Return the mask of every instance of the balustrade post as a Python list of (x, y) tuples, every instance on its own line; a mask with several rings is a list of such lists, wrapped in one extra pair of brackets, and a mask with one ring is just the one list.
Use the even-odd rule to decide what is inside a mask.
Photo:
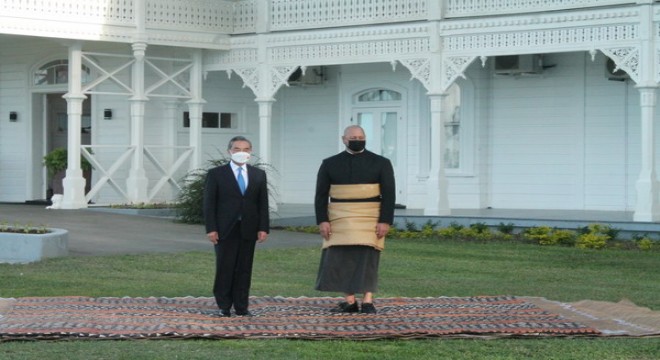
[(266, 33), (270, 31), (271, 25), (271, 0), (256, 0), (256, 5), (255, 7), (257, 12), (256, 17), (256, 33)]
[(428, 20), (431, 21), (435, 21), (442, 20), (442, 19), (444, 15), (444, 9), (446, 1), (437, 0), (435, 1), (431, 0), (428, 4)]

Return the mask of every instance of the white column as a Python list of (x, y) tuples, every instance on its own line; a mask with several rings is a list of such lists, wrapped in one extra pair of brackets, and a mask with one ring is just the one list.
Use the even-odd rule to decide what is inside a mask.
[(63, 198), (61, 206), (64, 209), (72, 209), (87, 208), (87, 203), (85, 196), (85, 188), (86, 180), (84, 179), (80, 165), (81, 160), (81, 126), (82, 104), (86, 97), (82, 92), (82, 43), (77, 43), (69, 47), (68, 82), (68, 92), (64, 97), (67, 102), (67, 119), (68, 123), (67, 144), (67, 168), (65, 176), (63, 180)]
[(203, 106), (206, 103), (202, 96), (202, 54), (200, 49), (192, 52), (193, 60), (193, 66), (190, 73), (190, 89), (192, 97), (187, 103), (189, 108), (189, 118), (190, 122), (189, 133), (189, 146), (193, 147), (193, 151), (192, 158), (190, 162), (189, 170), (196, 170), (202, 168), (202, 124)]
[(445, 91), (442, 87), (442, 76), (443, 72), (442, 55), (442, 42), (440, 36), (439, 22), (435, 21), (432, 33), (431, 42), (431, 49), (433, 53), (430, 57), (430, 74), (428, 94), (430, 101), (430, 156), (431, 164), (427, 186), (426, 204), (424, 210), (425, 215), (439, 216), (440, 215), (449, 215), (450, 211), (448, 199), (448, 184), (444, 170), (445, 166), (444, 156), (445, 146), (443, 104), (443, 100), (447, 95)]
[(131, 203), (142, 203), (148, 201), (148, 179), (144, 167), (144, 123), (145, 107), (148, 100), (145, 94), (144, 79), (144, 62), (145, 52), (147, 47), (147, 43), (134, 43), (132, 46), (135, 59), (132, 69), (132, 77), (133, 97), (129, 98), (131, 115), (130, 136), (130, 141), (131, 145), (134, 149), (131, 166), (127, 180), (127, 194)]
[(443, 100), (446, 94), (429, 94), (431, 115), (430, 128), (431, 137), (430, 141), (431, 161), (431, 167), (427, 184), (427, 200), (423, 215), (450, 215), (450, 210), (448, 200), (448, 182), (445, 175), (444, 166), (444, 158), (445, 142), (443, 116)]
[(192, 101), (188, 101), (189, 117), (189, 144), (193, 149), (192, 160), (191, 158), (189, 170), (191, 171), (202, 168), (202, 150), (201, 152), (202, 144), (202, 124), (203, 102)]
[(265, 100), (257, 100), (259, 111), (259, 148), (258, 155), (263, 163), (271, 163), (271, 139), (272, 133), (271, 129), (272, 117), (272, 108), (274, 101), (273, 99)]
[(655, 131), (656, 95), (658, 86), (655, 80), (656, 69), (655, 32), (656, 27), (653, 20), (653, 8), (650, 2), (641, 1), (640, 6), (640, 35), (641, 41), (639, 62), (640, 76), (640, 81), (637, 87), (640, 92), (641, 128), (641, 170), (636, 185), (636, 205), (633, 217), (634, 221), (646, 221), (651, 222), (660, 221), (660, 211), (659, 186), (656, 174), (655, 147)]
[(656, 87), (642, 87), (638, 87), (640, 92), (641, 120), (641, 170), (636, 185), (636, 192), (637, 194), (635, 212), (633, 217), (634, 221), (646, 221), (651, 222), (660, 221), (660, 210), (659, 185), (657, 179), (655, 165), (655, 129)]
[[(271, 129), (272, 117), (272, 107), (275, 99), (260, 100), (256, 99), (259, 107), (259, 149), (258, 153), (259, 157), (259, 161), (270, 166), (272, 163), (272, 149), (271, 142), (272, 133)], [(274, 194), (269, 192), (270, 199), (269, 203), (271, 211), (277, 211), (278, 207)], [(270, 185), (277, 188), (277, 180), (273, 175), (275, 174), (268, 174), (270, 175), (268, 179)]]

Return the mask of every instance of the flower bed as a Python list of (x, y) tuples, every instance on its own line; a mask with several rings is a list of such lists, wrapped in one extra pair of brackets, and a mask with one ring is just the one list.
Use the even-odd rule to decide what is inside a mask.
[(20, 232), (4, 231), (0, 232), (0, 263), (26, 263), (38, 261), (44, 258), (63, 256), (68, 255), (68, 230), (60, 229), (48, 228), (47, 232), (41, 233)]

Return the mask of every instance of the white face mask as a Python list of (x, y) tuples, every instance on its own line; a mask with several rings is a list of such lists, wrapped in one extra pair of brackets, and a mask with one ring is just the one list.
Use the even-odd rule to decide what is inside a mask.
[(250, 160), (251, 156), (251, 154), (246, 152), (238, 152), (231, 154), (231, 158), (235, 163), (242, 164), (246, 163)]

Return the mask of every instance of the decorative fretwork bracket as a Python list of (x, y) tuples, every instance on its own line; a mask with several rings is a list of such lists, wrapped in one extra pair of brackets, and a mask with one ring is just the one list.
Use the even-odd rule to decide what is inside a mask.
[[(399, 60), (411, 73), (411, 79), (418, 79), (429, 92), (432, 88), (431, 79), (431, 60), (428, 58), (422, 58), (420, 59), (403, 59)], [(394, 70), (394, 64), (393, 67)]]
[(399, 60), (412, 74), (411, 78), (418, 79), (429, 92), (435, 91), (439, 82), (441, 92), (445, 92), (453, 83), (459, 77), (465, 78), (464, 72), (471, 63), (477, 56), (454, 56), (443, 58), (441, 66), (441, 73), (439, 78), (433, 78), (431, 71), (431, 58), (413, 59), (405, 59)]
[(259, 93), (259, 75), (258, 68), (254, 67), (244, 68), (231, 69), (227, 70), (228, 78), (231, 78), (232, 71), (239, 75), (243, 81), (243, 88), (249, 87), (257, 97)]
[(238, 74), (244, 82), (243, 87), (249, 87), (253, 92), (257, 98), (264, 99), (268, 99), (274, 97), (275, 93), (284, 85), (288, 86), (288, 79), (299, 66), (275, 66), (271, 67), (268, 67), (265, 72), (267, 74), (264, 78), (260, 77), (260, 67), (240, 68), (227, 70), (228, 77), (231, 77), (232, 71)]
[(455, 56), (453, 57), (447, 57), (443, 58), (442, 75), (442, 80), (441, 84), (442, 92), (445, 92), (454, 82), (458, 77), (465, 78), (464, 72), (468, 67), (477, 57), (475, 56)]
[[(624, 47), (622, 48), (618, 48), (600, 49), (605, 55), (613, 60), (616, 66), (615, 71), (620, 69), (625, 71), (635, 83), (639, 84), (641, 79), (640, 76), (640, 50), (635, 47)], [(656, 73), (656, 82), (658, 77)]]
[[(271, 74), (271, 82), (269, 91), (271, 98), (277, 92), (282, 85), (289, 86), (288, 81), (289, 77), (298, 69), (298, 66), (273, 66)], [(304, 75), (307, 67), (302, 65), (301, 69)]]

